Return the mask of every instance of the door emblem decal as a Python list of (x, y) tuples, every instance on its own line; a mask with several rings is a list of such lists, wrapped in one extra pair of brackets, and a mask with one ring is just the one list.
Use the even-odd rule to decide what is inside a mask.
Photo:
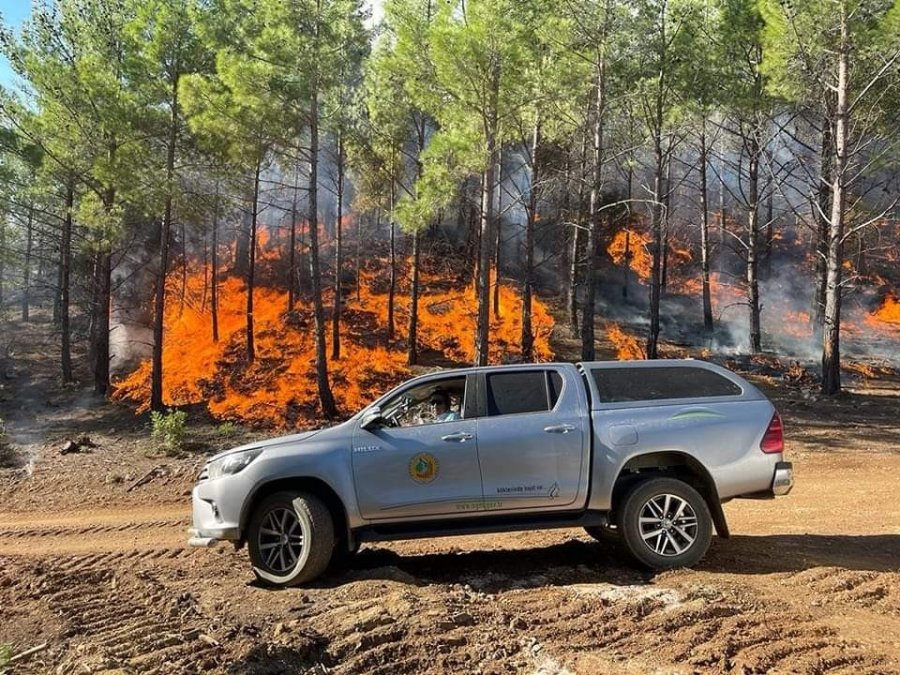
[(409, 463), (409, 475), (414, 481), (425, 484), (433, 481), (436, 477), (438, 472), (439, 466), (438, 460), (432, 454), (423, 452), (417, 454), (412, 457)]

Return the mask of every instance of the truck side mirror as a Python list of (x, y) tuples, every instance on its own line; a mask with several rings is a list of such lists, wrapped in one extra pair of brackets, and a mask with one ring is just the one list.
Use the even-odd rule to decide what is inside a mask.
[(381, 426), (384, 421), (381, 408), (377, 406), (369, 409), (364, 415), (360, 424), (360, 427), (367, 430)]

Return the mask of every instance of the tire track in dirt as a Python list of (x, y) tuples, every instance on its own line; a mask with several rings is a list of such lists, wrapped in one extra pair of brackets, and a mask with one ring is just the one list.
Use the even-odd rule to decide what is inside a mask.
[(557, 653), (573, 655), (578, 670), (579, 655), (599, 652), (639, 661), (645, 654), (652, 654), (654, 660), (687, 665), (696, 670), (708, 672), (726, 672), (859, 673), (893, 672), (886, 659), (838, 636), (835, 630), (801, 614), (789, 611), (773, 611), (772, 607), (723, 596), (709, 596), (709, 592), (677, 594), (677, 601), (654, 586), (621, 587), (599, 584), (593, 591), (586, 586), (554, 589), (548, 598), (547, 589), (510, 592), (502, 600), (503, 605), (518, 616), (528, 631)]
[(832, 604), (847, 605), (887, 614), (900, 615), (900, 573), (863, 570), (850, 570), (838, 567), (818, 567), (788, 576), (782, 583), (789, 588), (805, 587), (811, 594), (822, 599), (816, 601), (819, 605)]
[(57, 556), (61, 554), (89, 554), (97, 552), (124, 551), (179, 547), (184, 545), (189, 520), (183, 513), (183, 508), (173, 513), (154, 511), (116, 511), (94, 512), (83, 515), (33, 521), (22, 520), (20, 524), (0, 526), (0, 555), (47, 556)]
[[(195, 673), (218, 669), (223, 649), (215, 639), (204, 633), (205, 619), (189, 593), (176, 594), (155, 580), (148, 572), (139, 569), (133, 574), (116, 574), (108, 568), (110, 563), (128, 566), (129, 571), (140, 567), (141, 561), (149, 562), (176, 553), (171, 548), (146, 551), (44, 560), (38, 565), (52, 569), (32, 592), (56, 615), (62, 618), (66, 628), (62, 636), (65, 645), (54, 671), (61, 674), (119, 669), (123, 672), (158, 673)], [(46, 664), (37, 664), (15, 671), (29, 675), (46, 672)]]

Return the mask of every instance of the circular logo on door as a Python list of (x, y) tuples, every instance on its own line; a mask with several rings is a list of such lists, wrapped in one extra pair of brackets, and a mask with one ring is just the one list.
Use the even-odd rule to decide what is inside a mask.
[(436, 478), (438, 471), (438, 460), (432, 455), (428, 453), (419, 453), (412, 457), (409, 463), (409, 474), (412, 479), (420, 483), (429, 483)]

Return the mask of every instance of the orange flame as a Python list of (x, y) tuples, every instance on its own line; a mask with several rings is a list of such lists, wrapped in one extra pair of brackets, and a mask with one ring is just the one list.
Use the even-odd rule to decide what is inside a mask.
[[(255, 361), (246, 363), (246, 287), (243, 280), (230, 276), (219, 283), (219, 342), (212, 342), (209, 297), (209, 271), (199, 262), (189, 263), (183, 312), (181, 306), (181, 275), (170, 275), (166, 290), (163, 401), (168, 406), (204, 403), (215, 418), (249, 422), (256, 425), (295, 428), (319, 422), (313, 308), (310, 302), (298, 302), (293, 312), (285, 312), (288, 293), (277, 288), (259, 286), (254, 290)], [(407, 377), (405, 341), (410, 298), (398, 289), (395, 312), (396, 329), (394, 342), (386, 341), (387, 287), (374, 271), (362, 274), (360, 299), (346, 298), (341, 321), (341, 359), (329, 361), (329, 374), (336, 403), (342, 412), (352, 413)], [(474, 333), (477, 305), (473, 288), (453, 284), (432, 274), (423, 273), (419, 310), (419, 345), (439, 351), (450, 360), (470, 362), (474, 359)], [(520, 354), (521, 300), (517, 291), (503, 284), (500, 288), (502, 314), (491, 322), (490, 360), (495, 363), (514, 359)], [(116, 385), (115, 398), (138, 402), (138, 413), (149, 408), (151, 366), (149, 360)], [(548, 339), (554, 323), (543, 302), (533, 299), (534, 353), (536, 361), (553, 358)], [(325, 294), (325, 302), (333, 301), (331, 292)]]
[(606, 328), (607, 336), (616, 348), (617, 352), (616, 357), (619, 360), (627, 360), (644, 359), (645, 355), (644, 350), (638, 339), (633, 336), (626, 334), (615, 322), (606, 322)]
[(606, 250), (616, 265), (627, 264), (643, 283), (650, 279), (652, 268), (652, 257), (648, 250), (651, 240), (650, 235), (631, 230), (619, 230)]
[(877, 328), (883, 328), (885, 323), (891, 326), (900, 326), (900, 302), (894, 296), (887, 296), (880, 307), (866, 318), (866, 323), (871, 326)]

